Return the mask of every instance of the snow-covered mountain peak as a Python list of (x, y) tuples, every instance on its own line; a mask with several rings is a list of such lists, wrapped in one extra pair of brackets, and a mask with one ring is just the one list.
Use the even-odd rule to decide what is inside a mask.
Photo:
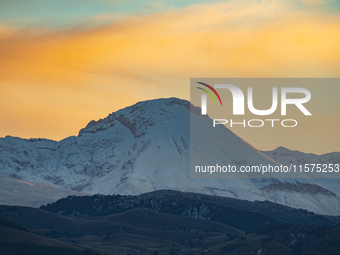
[[(75, 136), (68, 137), (58, 142), (44, 139), (27, 140), (13, 137), (0, 138), (0, 174), (25, 181), (52, 185), (61, 188), (90, 193), (134, 195), (161, 189), (170, 189), (233, 197), (250, 200), (268, 200), (295, 207), (299, 207), (321, 213), (337, 214), (340, 203), (338, 186), (336, 180), (329, 186), (326, 181), (321, 184), (334, 193), (323, 192), (313, 180), (302, 177), (298, 180), (292, 179), (285, 180), (275, 177), (264, 179), (252, 179), (252, 175), (245, 174), (240, 178), (210, 178), (206, 179), (190, 177), (190, 148), (195, 148), (195, 158), (200, 166), (210, 161), (223, 165), (233, 164), (238, 167), (248, 164), (252, 165), (285, 163), (296, 160), (290, 155), (295, 153), (283, 148), (278, 148), (276, 156), (268, 152), (261, 153), (221, 124), (214, 129), (209, 118), (200, 114), (200, 108), (192, 106), (188, 101), (174, 98), (145, 101), (109, 114), (106, 118), (91, 122)], [(193, 136), (190, 132), (190, 118), (197, 121)], [(339, 157), (335, 154), (326, 156), (328, 161), (337, 162)], [(300, 155), (299, 162), (309, 162), (309, 156)], [(277, 156), (284, 152), (286, 156)], [(202, 146), (210, 143), (213, 146)], [(196, 136), (203, 140), (195, 140)]]
[(282, 146), (279, 147), (272, 151), (269, 151), (273, 154), (271, 155), (287, 156), (291, 156), (295, 153), (293, 152), (299, 152), (297, 151), (293, 151), (286, 148)]
[(158, 99), (139, 102), (132, 106), (127, 107), (116, 112), (109, 114), (106, 118), (95, 121), (93, 120), (89, 122), (87, 126), (79, 131), (79, 137), (86, 133), (94, 133), (102, 131), (114, 126), (118, 122), (130, 130), (132, 134), (136, 135), (137, 131), (144, 126), (143, 130), (148, 126), (152, 126), (155, 122), (160, 120), (162, 115), (172, 115), (180, 112), (189, 113), (190, 107), (190, 102), (176, 98), (169, 98), (165, 99)]

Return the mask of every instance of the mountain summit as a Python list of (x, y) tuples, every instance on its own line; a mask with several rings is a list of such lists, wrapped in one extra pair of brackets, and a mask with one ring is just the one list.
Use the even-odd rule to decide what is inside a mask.
[[(322, 186), (310, 178), (292, 179), (255, 179), (251, 178), (225, 179), (198, 179), (190, 178), (190, 146), (196, 142), (190, 140), (190, 115), (198, 119), (204, 128), (210, 122), (209, 118), (198, 115), (199, 109), (194, 107), (187, 101), (174, 98), (168, 98), (141, 102), (108, 115), (106, 118), (89, 122), (85, 128), (81, 129), (78, 136), (72, 136), (58, 142), (44, 139), (24, 139), (9, 137), (0, 139), (0, 174), (6, 176), (30, 182), (49, 184), (65, 189), (94, 194), (116, 194), (135, 195), (161, 189), (168, 189), (224, 196), (250, 200), (268, 200), (297, 208), (301, 208), (324, 214), (339, 214), (340, 203), (338, 191), (330, 190), (324, 181)], [(207, 132), (206, 137), (217, 145), (218, 151), (203, 151), (200, 155), (202, 161), (212, 155), (220, 163), (240, 165), (249, 162), (277, 163), (269, 156), (257, 150), (223, 126), (219, 126), (216, 132)]]

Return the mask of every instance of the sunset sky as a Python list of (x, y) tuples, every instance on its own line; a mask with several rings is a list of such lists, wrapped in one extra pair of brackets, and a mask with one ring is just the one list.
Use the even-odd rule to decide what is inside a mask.
[[(315, 0), (287, 1), (278, 0), (250, 1), (241, 0), (221, 1), (189, 1), (171, 0), (150, 1), (120, 0), (0, 0), (0, 138), (9, 135), (25, 138), (40, 137), (58, 140), (74, 135), (90, 121), (106, 117), (109, 113), (144, 100), (168, 97), (176, 97), (189, 100), (190, 77), (237, 77), (241, 78), (272, 77), (310, 77), (327, 78), (340, 76), (340, 1)], [(309, 152), (322, 153), (336, 150), (340, 152), (340, 146), (299, 146), (287, 143), (286, 147)], [(273, 149), (280, 145), (270, 141), (264, 145), (243, 137), (258, 149)], [(329, 137), (324, 133), (324, 139), (331, 139), (333, 133), (329, 131)], [(336, 125), (332, 131), (340, 129)]]

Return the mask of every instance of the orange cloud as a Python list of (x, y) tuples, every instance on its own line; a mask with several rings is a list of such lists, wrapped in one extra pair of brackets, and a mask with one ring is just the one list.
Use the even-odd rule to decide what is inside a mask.
[(340, 72), (340, 22), (339, 17), (317, 8), (300, 9), (291, 2), (275, 1), (231, 1), (227, 3), (204, 4), (191, 6), (183, 9), (132, 17), (121, 18), (105, 26), (92, 28), (85, 22), (83, 27), (62, 31), (50, 30), (46, 28), (18, 29), (13, 32), (4, 26), (0, 26), (0, 76), (2, 101), (0, 105), (0, 137), (9, 134), (27, 137), (34, 136), (42, 136), (58, 139), (74, 134), (90, 120), (104, 117), (108, 113), (135, 102), (152, 98), (176, 96), (189, 99), (189, 77), (338, 77)]

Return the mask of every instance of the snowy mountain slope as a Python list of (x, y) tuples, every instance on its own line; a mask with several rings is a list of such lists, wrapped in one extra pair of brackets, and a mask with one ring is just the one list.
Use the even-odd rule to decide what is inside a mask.
[(318, 155), (310, 153), (302, 153), (304, 152), (290, 150), (286, 148), (282, 147), (278, 147), (278, 148), (272, 151), (264, 151), (262, 152), (271, 158), (282, 164), (288, 165), (291, 164), (302, 165), (307, 163), (322, 164), (339, 164), (340, 160), (340, 152), (334, 152), (321, 155)]
[[(334, 152), (321, 155), (302, 153), (304, 152), (294, 151), (290, 150), (283, 147), (280, 147), (272, 151), (263, 151), (263, 153), (272, 158), (278, 162), (284, 165), (288, 165), (292, 164), (298, 166), (306, 164), (322, 164), (320, 165), (329, 164), (340, 164), (340, 152)], [(340, 196), (340, 178), (326, 178), (324, 173), (319, 173), (314, 170), (313, 172), (305, 173), (304, 174), (317, 183), (334, 193), (338, 196)], [(340, 172), (333, 177), (340, 176)]]
[[(302, 176), (298, 179), (283, 179), (274, 177), (267, 179), (253, 179), (251, 174), (242, 174), (243, 178), (223, 179), (208, 178), (204, 179), (190, 178), (189, 166), (190, 162), (190, 144), (196, 151), (196, 159), (202, 163), (212, 161), (224, 165), (232, 164), (238, 166), (245, 164), (279, 164), (238, 137), (222, 125), (208, 133), (207, 129), (211, 128), (211, 120), (194, 113), (199, 109), (191, 108), (191, 116), (200, 124), (195, 131), (203, 140), (190, 140), (190, 105), (187, 101), (174, 98), (141, 102), (111, 114), (104, 119), (97, 121), (92, 121), (83, 129), (79, 133), (77, 137), (69, 137), (59, 142), (43, 139), (34, 139), (26, 140), (18, 138), (8, 137), (0, 139), (0, 174), (31, 182), (49, 184), (68, 189), (94, 194), (98, 193), (107, 194), (123, 194), (134, 195), (161, 189), (171, 189), (209, 194), (213, 194), (250, 200), (267, 200), (320, 213), (338, 215), (340, 206), (339, 197), (308, 178)], [(214, 144), (214, 152), (201, 146), (201, 142), (209, 142)]]
[(57, 186), (29, 182), (16, 179), (4, 176), (0, 176), (0, 205), (16, 205), (34, 207), (39, 207), (48, 203), (52, 203), (62, 198), (72, 195), (82, 196), (87, 194), (70, 190), (58, 188)]

